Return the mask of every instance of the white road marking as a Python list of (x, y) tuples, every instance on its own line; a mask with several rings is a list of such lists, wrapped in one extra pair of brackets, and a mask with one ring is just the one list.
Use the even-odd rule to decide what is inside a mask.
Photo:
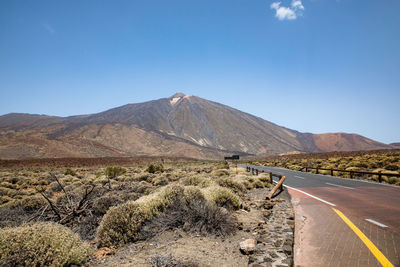
[(327, 204), (332, 206), (336, 206), (336, 205), (330, 202), (324, 200), (320, 198), (310, 194), (301, 190), (285, 185), (283, 185), (283, 186), (291, 189), (302, 193), (315, 199)]
[(348, 189), (356, 189), (354, 188), (345, 186), (329, 183), (324, 183), (326, 184), (338, 187), (340, 187)]
[(364, 219), (367, 221), (379, 226), (384, 228), (389, 227), (385, 225), (374, 220), (370, 219)]
[(304, 180), (306, 178), (294, 175), (294, 177), (299, 178)]

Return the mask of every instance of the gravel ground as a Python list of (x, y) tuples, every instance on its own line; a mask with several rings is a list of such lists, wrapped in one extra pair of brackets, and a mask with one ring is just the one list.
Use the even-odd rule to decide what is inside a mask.
[[(294, 214), (288, 193), (285, 191), (273, 200), (266, 201), (265, 197), (271, 189), (253, 189), (244, 198), (243, 208), (233, 213), (238, 222), (238, 229), (235, 234), (226, 237), (204, 236), (187, 233), (179, 229), (164, 232), (148, 240), (134, 243), (119, 249), (115, 252), (111, 250), (105, 251), (112, 255), (99, 256), (90, 262), (90, 266), (289, 266), (293, 266)], [(247, 251), (240, 250), (240, 243), (246, 240), (251, 240), (256, 245)], [(107, 254), (100, 251), (98, 255)]]

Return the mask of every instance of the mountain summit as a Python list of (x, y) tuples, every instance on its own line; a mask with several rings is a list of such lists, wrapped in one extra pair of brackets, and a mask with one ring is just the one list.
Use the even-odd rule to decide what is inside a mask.
[(126, 105), (95, 114), (69, 117), (55, 117), (42, 115), (20, 114), (8, 114), (0, 117), (0, 158), (55, 157), (93, 157), (118, 156), (157, 155), (182, 156), (198, 158), (219, 158), (226, 153), (236, 153), (248, 155), (263, 155), (278, 154), (290, 152), (314, 152), (383, 149), (389, 146), (355, 134), (338, 133), (324, 134), (316, 134), (304, 133), (282, 127), (260, 118), (224, 105), (194, 96), (188, 96), (182, 93), (177, 93), (170, 97), (141, 103)]

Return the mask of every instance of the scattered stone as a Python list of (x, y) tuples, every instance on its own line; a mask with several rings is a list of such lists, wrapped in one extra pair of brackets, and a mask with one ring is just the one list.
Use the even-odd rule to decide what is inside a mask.
[(115, 254), (115, 249), (106, 247), (103, 247), (96, 251), (93, 255), (94, 258), (98, 259), (103, 257), (107, 255), (111, 255)]
[(254, 252), (256, 245), (256, 241), (253, 239), (247, 239), (244, 241), (240, 242), (240, 251), (244, 254), (249, 255), (247, 254), (252, 254)]

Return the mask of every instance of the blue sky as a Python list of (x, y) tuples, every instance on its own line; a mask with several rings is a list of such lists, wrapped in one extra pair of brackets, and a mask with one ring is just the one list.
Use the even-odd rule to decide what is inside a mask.
[(1, 0), (0, 8), (0, 113), (21, 112), (64, 116), (99, 112), (128, 103), (134, 103), (170, 96), (176, 92), (195, 95), (231, 106), (286, 127), (304, 132), (322, 133), (327, 132), (343, 132), (358, 133), (385, 143), (400, 142), (400, 0), (305, 0), (301, 1), (233, 0), (194, 0), (40, 1)]

